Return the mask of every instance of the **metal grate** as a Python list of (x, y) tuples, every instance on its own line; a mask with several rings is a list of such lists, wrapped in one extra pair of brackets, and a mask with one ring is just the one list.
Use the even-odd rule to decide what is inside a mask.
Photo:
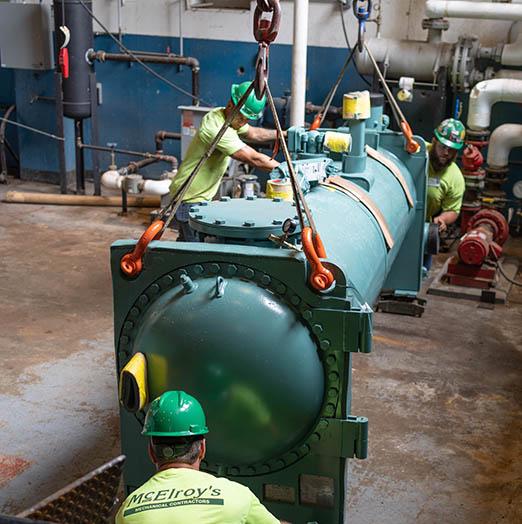
[(32, 520), (51, 522), (57, 524), (106, 524), (115, 508), (125, 456), (121, 455), (101, 466), (25, 511), (17, 516)]

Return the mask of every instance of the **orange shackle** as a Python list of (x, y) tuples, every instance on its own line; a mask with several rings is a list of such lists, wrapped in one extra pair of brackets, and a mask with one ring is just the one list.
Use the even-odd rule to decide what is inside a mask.
[(163, 220), (155, 220), (146, 230), (142, 235), (136, 245), (133, 251), (123, 256), (120, 262), (120, 268), (125, 275), (129, 277), (135, 277), (141, 273), (143, 266), (143, 257), (147, 248), (151, 241), (160, 239), (162, 235), (164, 224)]
[(325, 249), (321, 239), (318, 233), (314, 236), (311, 227), (304, 227), (301, 234), (303, 250), (307, 259), (312, 267), (312, 272), (310, 276), (310, 284), (316, 291), (324, 291), (330, 288), (334, 281), (334, 277), (331, 271), (324, 267), (320, 259), (326, 257)]
[(420, 145), (413, 139), (413, 132), (409, 124), (404, 119), (401, 123), (401, 129), (404, 136), (406, 140), (406, 151), (411, 154), (417, 153), (420, 149)]

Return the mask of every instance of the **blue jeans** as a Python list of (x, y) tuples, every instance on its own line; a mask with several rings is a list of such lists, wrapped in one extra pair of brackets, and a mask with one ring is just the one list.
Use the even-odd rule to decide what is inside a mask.
[(189, 222), (189, 212), (192, 206), (196, 205), (196, 203), (182, 203), (177, 210), (174, 218), (173, 223), (174, 228), (178, 230), (179, 234), (177, 241), (182, 242), (201, 242), (200, 238), (199, 233), (195, 231), (190, 227)]

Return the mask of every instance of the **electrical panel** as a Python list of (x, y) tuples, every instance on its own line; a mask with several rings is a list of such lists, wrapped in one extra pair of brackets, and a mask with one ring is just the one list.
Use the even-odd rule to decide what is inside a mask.
[(50, 4), (25, 4), (0, 2), (0, 66), (6, 68), (42, 70), (49, 70), (54, 68), (53, 33), (53, 26)]

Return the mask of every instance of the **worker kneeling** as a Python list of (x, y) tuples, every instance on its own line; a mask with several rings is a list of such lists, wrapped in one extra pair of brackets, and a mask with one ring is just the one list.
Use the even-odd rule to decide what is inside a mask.
[(205, 456), (206, 448), (205, 435), (208, 431), (204, 412), (199, 402), (193, 397), (182, 391), (168, 391), (152, 402), (146, 416), (142, 434), (149, 437), (149, 456), (159, 471), (142, 486), (127, 497), (116, 516), (116, 524), (155, 524), (222, 523), (271, 524), (280, 523), (260, 502), (248, 488), (237, 483), (200, 471), (200, 465)]

